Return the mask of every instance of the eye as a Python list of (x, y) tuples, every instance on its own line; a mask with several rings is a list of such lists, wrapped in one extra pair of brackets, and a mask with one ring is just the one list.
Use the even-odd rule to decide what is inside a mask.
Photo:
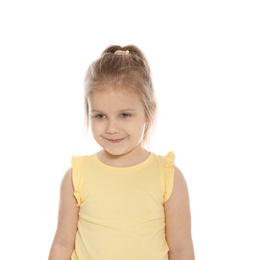
[(121, 116), (122, 118), (126, 118), (131, 117), (131, 114), (127, 113), (122, 113)]
[(105, 115), (101, 114), (96, 114), (92, 116), (95, 118), (100, 119), (106, 118), (105, 117)]

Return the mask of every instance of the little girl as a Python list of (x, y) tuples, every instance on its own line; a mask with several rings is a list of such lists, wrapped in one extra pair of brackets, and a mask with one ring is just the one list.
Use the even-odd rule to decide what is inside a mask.
[(191, 232), (191, 220), (187, 185), (181, 172), (174, 164), (174, 155), (171, 151), (165, 156), (158, 155), (144, 148), (156, 114), (156, 104), (149, 66), (145, 57), (139, 48), (133, 45), (123, 47), (113, 46), (106, 48), (100, 57), (90, 65), (85, 78), (85, 105), (87, 124), (90, 124), (94, 139), (101, 146), (101, 150), (95, 154), (83, 156), (73, 156), (72, 161), (72, 166), (65, 174), (61, 186), (58, 225), (49, 255), (49, 260), (177, 260), (194, 260), (194, 253)]

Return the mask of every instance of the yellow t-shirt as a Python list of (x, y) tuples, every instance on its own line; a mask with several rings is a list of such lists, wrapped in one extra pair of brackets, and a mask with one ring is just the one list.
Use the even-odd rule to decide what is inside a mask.
[(72, 158), (72, 163), (74, 194), (77, 200), (77, 204), (80, 208), (79, 214), (78, 229), (76, 236), (75, 249), (71, 258), (73, 260), (168, 260), (168, 248), (165, 237), (165, 230), (164, 203), (170, 196), (173, 188), (174, 166), (174, 155), (172, 151), (164, 157), (150, 152), (150, 156), (143, 162), (135, 166), (119, 168), (106, 165), (99, 161), (96, 154), (88, 156), (77, 156)]

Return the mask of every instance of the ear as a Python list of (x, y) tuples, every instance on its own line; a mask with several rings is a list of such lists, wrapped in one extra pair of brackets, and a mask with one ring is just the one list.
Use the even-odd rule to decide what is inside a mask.
[(145, 126), (144, 134), (145, 133), (147, 133), (149, 128), (150, 128), (150, 123), (147, 119)]

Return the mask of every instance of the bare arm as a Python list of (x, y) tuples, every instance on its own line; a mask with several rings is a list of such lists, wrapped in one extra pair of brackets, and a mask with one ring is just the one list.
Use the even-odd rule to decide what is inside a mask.
[(72, 171), (70, 168), (66, 173), (62, 181), (60, 193), (60, 199), (58, 217), (58, 223), (56, 232), (50, 251), (49, 256), (49, 260), (70, 260), (72, 252), (73, 252), (74, 248), (75, 237), (77, 229), (78, 217), (79, 208), (76, 205), (76, 200), (73, 194), (74, 190), (72, 182)]
[(174, 182), (173, 190), (171, 196), (168, 201), (166, 201), (164, 206), (165, 210), (166, 222), (166, 237), (169, 248), (169, 260), (195, 260), (192, 238), (191, 233), (191, 218), (189, 200), (188, 189), (184, 177), (178, 168), (175, 167), (175, 171)]

